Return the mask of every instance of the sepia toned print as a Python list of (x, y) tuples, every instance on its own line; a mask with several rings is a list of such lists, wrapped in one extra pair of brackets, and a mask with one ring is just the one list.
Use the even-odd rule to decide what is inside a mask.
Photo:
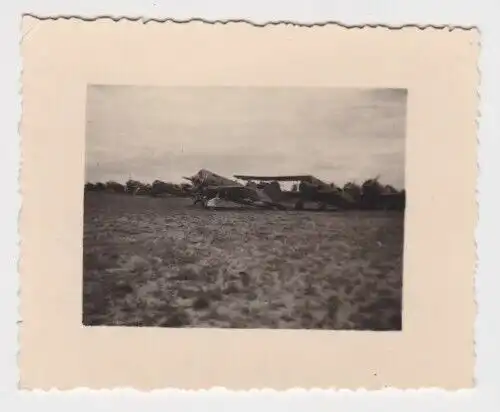
[(402, 326), (402, 273), (405, 195), (404, 168), (406, 89), (376, 89), (219, 87), (177, 88), (91, 85), (87, 92), (86, 171), (84, 222), (83, 321), (84, 325), (317, 329), (400, 330)]
[(479, 35), (475, 30), (367, 27), (350, 29), (335, 24), (307, 27), (283, 24), (255, 27), (246, 23), (208, 24), (98, 19), (89, 22), (75, 17), (43, 20), (26, 16), (22, 29), (22, 143), (20, 240), (19, 349), (20, 386), (25, 389), (124, 388), (242, 389), (341, 388), (466, 388), (474, 385), (474, 315), (476, 132)]

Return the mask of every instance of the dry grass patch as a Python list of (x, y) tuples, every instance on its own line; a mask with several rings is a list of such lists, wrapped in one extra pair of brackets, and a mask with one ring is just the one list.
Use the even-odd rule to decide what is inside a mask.
[(85, 207), (84, 259), (84, 325), (131, 325), (181, 327), (285, 328), (356, 329), (388, 330), (401, 328), (403, 214), (395, 212), (313, 213), (304, 212), (224, 211), (213, 212), (192, 208), (188, 199), (153, 199), (96, 193), (86, 194)]

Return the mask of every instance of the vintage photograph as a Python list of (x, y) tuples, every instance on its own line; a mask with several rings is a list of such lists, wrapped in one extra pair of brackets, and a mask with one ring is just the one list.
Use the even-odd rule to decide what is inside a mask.
[(474, 387), (474, 343), (477, 199), (477, 131), (480, 35), (475, 29), (364, 26), (349, 28), (336, 23), (306, 26), (279, 23), (256, 27), (244, 21), (210, 25), (201, 21), (175, 22), (67, 18), (43, 19), (26, 16), (22, 26), (22, 95), (20, 192), (23, 202), (19, 218), (19, 386), (24, 389), (50, 390), (131, 388), (139, 392), (172, 388), (195, 390), (225, 387), (229, 390), (349, 389), (356, 390), (435, 388), (454, 390)]
[(180, 87), (91, 84), (87, 86), (86, 105), (83, 263), (83, 325), (128, 326), (355, 330), (402, 331), (404, 223), (406, 198), (405, 185), (405, 153), (407, 89), (383, 88), (285, 87)]

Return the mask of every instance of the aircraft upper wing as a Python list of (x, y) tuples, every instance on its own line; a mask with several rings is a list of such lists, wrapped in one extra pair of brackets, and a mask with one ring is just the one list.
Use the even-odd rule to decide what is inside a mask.
[(209, 190), (228, 190), (232, 191), (241, 190), (248, 190), (248, 188), (244, 186), (240, 185), (223, 185), (217, 186), (213, 185), (209, 185), (204, 187)]
[(234, 175), (235, 178), (243, 180), (247, 180), (268, 181), (306, 181), (311, 179), (311, 175), (299, 175), (277, 176), (263, 176), (241, 175)]

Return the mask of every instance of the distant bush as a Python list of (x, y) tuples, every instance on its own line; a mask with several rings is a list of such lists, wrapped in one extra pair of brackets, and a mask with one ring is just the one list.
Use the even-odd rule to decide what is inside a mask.
[(135, 194), (135, 193), (142, 184), (140, 181), (132, 180), (128, 180), (125, 184), (126, 192), (130, 194)]
[(154, 196), (168, 195), (181, 196), (185, 196), (189, 195), (189, 188), (192, 186), (188, 184), (175, 184), (158, 180), (155, 180), (152, 185), (151, 194)]
[(110, 192), (119, 193), (125, 193), (125, 186), (117, 182), (113, 181), (109, 181), (105, 183), (106, 191)]
[(85, 182), (84, 191), (87, 192), (92, 191), (96, 191), (96, 185), (93, 183), (87, 182), (86, 184)]
[(147, 184), (136, 180), (128, 180), (125, 185), (125, 192), (132, 195), (147, 195), (151, 194), (151, 184)]
[(354, 202), (359, 202), (362, 194), (362, 190), (360, 186), (357, 184), (353, 182), (347, 182), (343, 187), (343, 192), (347, 194), (351, 197)]

